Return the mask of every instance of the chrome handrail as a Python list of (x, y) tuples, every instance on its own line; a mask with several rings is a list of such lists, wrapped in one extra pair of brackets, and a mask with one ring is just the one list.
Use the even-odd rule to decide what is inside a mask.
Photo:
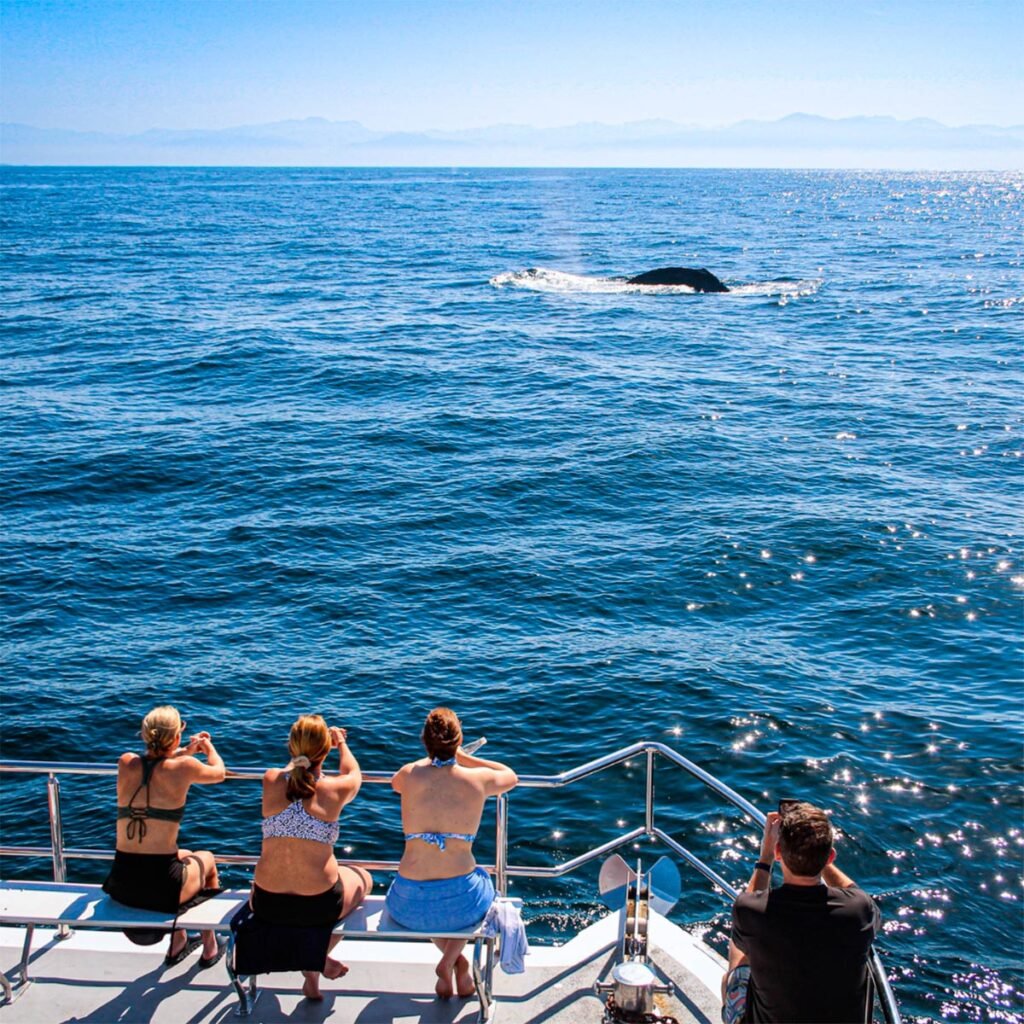
[[(644, 836), (662, 842), (713, 885), (725, 897), (733, 901), (740, 892), (700, 858), (655, 824), (654, 756), (660, 756), (685, 771), (728, 802), (761, 827), (766, 821), (765, 815), (733, 789), (667, 745), (654, 741), (641, 741), (556, 775), (519, 775), (519, 788), (554, 789), (569, 785), (644, 754), (645, 766), (644, 824), (560, 864), (547, 866), (508, 865), (508, 794), (499, 795), (496, 800), (495, 823), (495, 864), (483, 866), (494, 873), (498, 893), (507, 895), (508, 877), (557, 878)], [(64, 847), (58, 774), (116, 776), (118, 767), (85, 762), (61, 762), (0, 759), (0, 773), (46, 775), (51, 834), (51, 847), (24, 847), (0, 846), (0, 856), (51, 857), (55, 881), (65, 880), (67, 859), (113, 860), (114, 850), (73, 849)], [(877, 999), (886, 1024), (901, 1024), (901, 1014), (877, 950), (872, 948), (869, 965)], [(227, 768), (227, 780), (261, 781), (266, 769), (259, 767)], [(255, 855), (217, 855), (218, 864), (255, 865)], [(362, 771), (363, 781), (373, 784), (389, 783), (393, 774), (388, 772)], [(358, 861), (370, 870), (397, 871), (398, 861)]]

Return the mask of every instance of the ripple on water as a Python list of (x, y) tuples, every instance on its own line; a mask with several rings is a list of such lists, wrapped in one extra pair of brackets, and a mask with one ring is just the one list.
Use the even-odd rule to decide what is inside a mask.
[[(452, 703), (493, 753), (532, 773), (558, 772), (641, 737), (663, 738), (763, 807), (800, 795), (831, 809), (844, 867), (882, 899), (885, 954), (909, 1019), (1001, 1021), (1021, 1019), (1020, 914), (1020, 607), (1024, 592), (1017, 485), (1022, 423), (1014, 381), (1021, 275), (1021, 176), (599, 171), (75, 170), (4, 168), (8, 213), (0, 313), (5, 317), (5, 555), (0, 577), (8, 617), (4, 736), (7, 757), (112, 760), (133, 741), (144, 708), (171, 699), (238, 764), (277, 764), (295, 712), (318, 709), (346, 726), (364, 767), (387, 770), (416, 754), (422, 715), (436, 703)], [(512, 802), (512, 863), (560, 863), (643, 822), (644, 766), (636, 762), (555, 793), (517, 792)], [(682, 775), (658, 766), (658, 823), (735, 883), (744, 882), (759, 841), (750, 826)], [(256, 846), (255, 794), (228, 786), (191, 797), (184, 840), (239, 854)], [(518, 880), (537, 940), (571, 932), (598, 915), (595, 865), (558, 882)], [(355, 858), (392, 857), (401, 838), (395, 798), (385, 786), (366, 786), (343, 822), (343, 852)], [(65, 788), (67, 842), (84, 848), (109, 845), (108, 792), (70, 779)], [(630, 286), (613, 275), (666, 264), (708, 266), (734, 289), (724, 296)], [(46, 843), (38, 783), (5, 783), (6, 835)], [(720, 899), (690, 878), (677, 915), (721, 946), (728, 915)], [(46, 864), (4, 862), (11, 875), (46, 871)], [(97, 879), (103, 866), (80, 862), (74, 877)]]

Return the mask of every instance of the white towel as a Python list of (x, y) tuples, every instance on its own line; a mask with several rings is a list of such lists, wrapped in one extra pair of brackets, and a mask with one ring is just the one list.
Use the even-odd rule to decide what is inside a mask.
[(500, 936), (500, 965), (505, 974), (516, 974), (525, 972), (525, 957), (529, 951), (525, 928), (518, 907), (511, 902), (498, 898), (491, 906), (484, 920), (483, 931), (487, 937)]

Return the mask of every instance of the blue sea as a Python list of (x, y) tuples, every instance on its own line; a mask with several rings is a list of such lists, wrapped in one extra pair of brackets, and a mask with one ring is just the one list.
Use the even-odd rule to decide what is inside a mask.
[[(1023, 597), (1021, 356), (1024, 333), (1024, 175), (744, 171), (507, 170), (4, 169), (2, 182), (4, 757), (109, 762), (137, 744), (138, 720), (153, 704), (171, 702), (237, 766), (281, 764), (293, 716), (314, 710), (346, 728), (363, 768), (388, 772), (416, 755), (424, 713), (448, 703), (492, 755), (526, 774), (554, 774), (643, 738), (667, 742), (767, 810), (785, 796), (827, 805), (842, 833), (837, 863), (879, 899), (886, 923), (881, 948), (908, 1021), (1024, 1021), (1021, 602)], [(556, 792), (520, 791), (511, 796), (511, 863), (558, 864), (643, 822), (643, 766), (637, 762)], [(664, 764), (657, 771), (657, 823), (736, 883), (749, 877), (758, 838), (750, 825)], [(257, 852), (259, 796), (254, 782), (192, 794), (182, 843), (228, 853)], [(597, 917), (596, 864), (559, 882), (516, 881), (535, 941), (554, 939)], [(396, 799), (386, 786), (368, 786), (343, 817), (342, 846), (351, 859), (397, 859), (401, 841)], [(64, 780), (67, 844), (113, 846), (113, 780)], [(42, 781), (4, 778), (4, 843), (49, 842)], [(684, 867), (684, 895), (672, 915), (722, 947), (729, 908)], [(664, 265), (708, 267), (734, 290), (710, 295), (627, 286), (622, 278)], [(49, 862), (4, 859), (3, 875), (42, 875)], [(72, 861), (71, 878), (99, 879), (102, 863)], [(479, 855), (493, 858), (493, 830), (486, 816)]]

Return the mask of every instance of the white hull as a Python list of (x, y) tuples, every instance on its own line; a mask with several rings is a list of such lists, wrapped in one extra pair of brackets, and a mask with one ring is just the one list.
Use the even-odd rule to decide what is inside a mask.
[[(30, 968), (31, 983), (12, 1005), (0, 1007), (0, 1024), (67, 1024), (71, 1022), (153, 1022), (157, 1024), (197, 1024), (233, 1022), (238, 1003), (222, 962), (207, 971), (197, 970), (198, 952), (176, 968), (163, 968), (164, 945), (138, 948), (118, 933), (78, 930), (62, 941), (52, 929), (37, 929)], [(299, 973), (266, 975), (260, 978), (261, 993), (249, 1022), (332, 1021), (350, 1024), (461, 1024), (477, 1020), (478, 1005), (474, 999), (440, 1002), (433, 995), (435, 950), (428, 942), (380, 942), (346, 938), (334, 953), (352, 968), (347, 976), (334, 982), (322, 981), (323, 1003), (311, 1003), (301, 998)], [(609, 914), (561, 946), (533, 946), (523, 975), (506, 975), (497, 968), (493, 985), (496, 1001), (494, 1020), (500, 1024), (600, 1022), (604, 1001), (594, 993), (594, 981), (608, 977), (617, 956), (620, 929), (619, 914)], [(720, 1020), (719, 984), (724, 967), (723, 958), (687, 932), (652, 911), (649, 927), (652, 966), (675, 987), (676, 997), (657, 996), (657, 1011), (687, 1023), (714, 1024)], [(0, 927), (0, 968), (11, 974), (20, 959), (24, 929)]]

